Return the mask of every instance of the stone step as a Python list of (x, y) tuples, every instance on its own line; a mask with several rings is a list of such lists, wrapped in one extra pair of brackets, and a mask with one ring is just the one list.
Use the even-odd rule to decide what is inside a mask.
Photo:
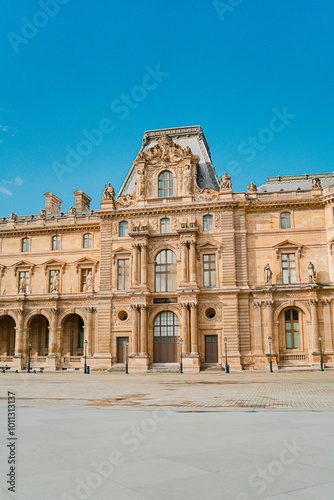
[(149, 368), (149, 372), (156, 373), (158, 372), (163, 373), (178, 373), (180, 368), (180, 367), (179, 363), (152, 363)]

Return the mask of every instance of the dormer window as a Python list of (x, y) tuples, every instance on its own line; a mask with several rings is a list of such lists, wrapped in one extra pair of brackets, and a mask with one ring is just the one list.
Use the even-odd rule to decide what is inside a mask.
[(173, 175), (170, 171), (165, 171), (161, 172), (158, 178), (158, 197), (160, 198), (164, 198), (173, 197), (174, 193), (174, 186)]
[(289, 212), (284, 212), (280, 214), (281, 225), (281, 229), (287, 229), (291, 228), (291, 213)]

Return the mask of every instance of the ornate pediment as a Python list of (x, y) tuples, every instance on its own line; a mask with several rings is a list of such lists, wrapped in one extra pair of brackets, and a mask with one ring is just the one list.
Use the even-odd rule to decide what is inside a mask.
[(219, 197), (219, 192), (213, 189), (208, 188), (205, 188), (201, 189), (197, 189), (197, 198), (204, 201), (210, 201), (217, 200)]
[(299, 243), (294, 242), (290, 240), (286, 240), (272, 247), (276, 250), (276, 256), (277, 260), (279, 258), (279, 254), (285, 251), (291, 250), (296, 251), (298, 251), (298, 256), (300, 257), (303, 245)]
[(136, 159), (136, 162), (140, 162), (143, 161), (147, 163), (154, 164), (159, 164), (163, 163), (167, 164), (172, 163), (176, 163), (185, 158), (186, 157), (190, 157), (198, 160), (198, 158), (194, 155), (189, 146), (185, 147), (175, 143), (170, 136), (166, 135), (162, 135), (159, 139), (156, 145), (144, 151), (140, 151)]
[(136, 191), (132, 194), (131, 195), (129, 194), (118, 197), (115, 201), (115, 206), (118, 208), (125, 208), (131, 206), (135, 204), (137, 200), (137, 191), (135, 190)]

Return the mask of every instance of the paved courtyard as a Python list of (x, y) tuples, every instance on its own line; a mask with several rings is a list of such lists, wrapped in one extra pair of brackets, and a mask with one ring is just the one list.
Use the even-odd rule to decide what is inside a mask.
[[(243, 373), (226, 375), (222, 373), (203, 373), (195, 375), (161, 374), (129, 375), (104, 373), (0, 374), (0, 429), (1, 441), (0, 456), (1, 469), (0, 498), (22, 500), (69, 500), (78, 499), (111, 500), (169, 500), (230, 499), (234, 500), (267, 499), (276, 500), (333, 498), (334, 484), (334, 371), (325, 372)], [(6, 484), (8, 466), (7, 391), (15, 392), (18, 402), (16, 428), (17, 477), (15, 494), (8, 492)]]

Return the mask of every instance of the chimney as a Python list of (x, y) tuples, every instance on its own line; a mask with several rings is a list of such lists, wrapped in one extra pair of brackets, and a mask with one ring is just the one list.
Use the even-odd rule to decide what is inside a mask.
[(49, 191), (44, 194), (45, 198), (45, 208), (46, 214), (51, 214), (60, 213), (62, 200)]
[(75, 192), (74, 190), (75, 200), (75, 205), (76, 211), (85, 211), (90, 210), (90, 206), (91, 198), (85, 193), (81, 190), (76, 190)]

